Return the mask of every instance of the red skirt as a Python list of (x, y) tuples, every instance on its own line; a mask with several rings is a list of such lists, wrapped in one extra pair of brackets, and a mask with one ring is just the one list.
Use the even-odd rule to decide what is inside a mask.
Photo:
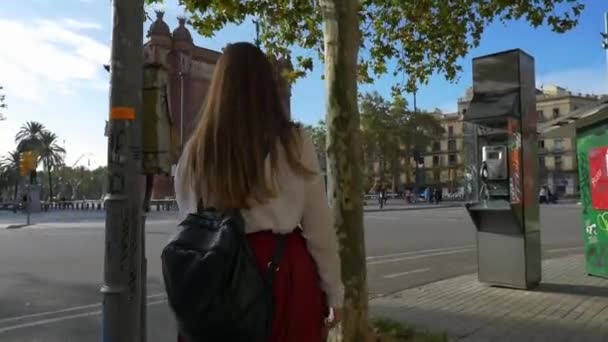
[[(284, 254), (275, 277), (274, 286), (274, 319), (272, 327), (272, 334), (269, 342), (322, 342), (326, 340), (324, 328), (324, 319), (327, 309), (325, 296), (320, 287), (320, 281), (316, 264), (308, 250), (306, 241), (298, 230), (287, 235)], [(264, 231), (246, 235), (256, 258), (260, 270), (265, 271), (275, 248), (276, 238), (272, 232)], [(177, 342), (185, 342), (179, 336)]]

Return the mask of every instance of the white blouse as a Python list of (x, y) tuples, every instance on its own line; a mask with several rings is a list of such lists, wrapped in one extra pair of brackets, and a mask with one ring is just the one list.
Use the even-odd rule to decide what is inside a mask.
[[(321, 281), (321, 287), (327, 295), (327, 300), (330, 307), (342, 307), (344, 289), (341, 279), (341, 270), (336, 233), (334, 229), (333, 217), (329, 207), (325, 191), (324, 180), (321, 175), (319, 163), (312, 140), (308, 134), (302, 131), (302, 147), (301, 160), (304, 166), (316, 172), (315, 176), (307, 178), (297, 175), (288, 165), (284, 149), (279, 144), (279, 151), (277, 181), (279, 188), (277, 196), (271, 199), (264, 204), (242, 211), (246, 226), (247, 233), (265, 230), (271, 230), (277, 233), (290, 233), (296, 226), (301, 225), (308, 248), (317, 265)], [(185, 163), (183, 159), (178, 163), (175, 173), (175, 187), (176, 199), (179, 209), (179, 219), (183, 219), (190, 213), (196, 212), (197, 202), (196, 196), (190, 186), (184, 186), (180, 180), (184, 177)], [(266, 159), (267, 175), (270, 174), (270, 158)], [(213, 198), (204, 198), (206, 204), (213, 204)]]

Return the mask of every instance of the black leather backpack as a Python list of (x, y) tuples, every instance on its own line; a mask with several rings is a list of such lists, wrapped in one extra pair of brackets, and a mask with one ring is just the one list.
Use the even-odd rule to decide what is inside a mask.
[(176, 317), (181, 336), (190, 342), (251, 341), (267, 342), (270, 336), (273, 317), (273, 302), (272, 285), (285, 245), (284, 236), (277, 234), (277, 246), (266, 272), (260, 272), (245, 235), (243, 218), (238, 210), (225, 212), (212, 209), (203, 209), (199, 207), (198, 213), (189, 215), (180, 225), (182, 229), (164, 248), (161, 256), (163, 276), (169, 303)]

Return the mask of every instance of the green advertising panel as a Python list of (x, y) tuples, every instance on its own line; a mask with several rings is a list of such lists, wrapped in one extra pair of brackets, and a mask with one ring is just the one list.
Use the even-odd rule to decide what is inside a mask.
[(586, 264), (587, 274), (608, 278), (608, 122), (604, 122), (578, 132), (577, 137), (577, 153), (579, 170), (581, 201), (583, 213), (583, 217)]

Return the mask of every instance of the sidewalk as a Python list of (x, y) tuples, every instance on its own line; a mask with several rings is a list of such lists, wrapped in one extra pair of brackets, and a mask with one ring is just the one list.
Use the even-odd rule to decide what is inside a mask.
[(438, 333), (446, 332), (451, 341), (471, 341), (488, 342), (517, 341), (608, 341), (608, 279), (587, 276), (584, 267), (584, 259), (583, 254), (543, 261), (543, 282), (536, 290), (528, 291), (491, 287), (477, 282), (477, 274), (471, 274), (441, 281), (410, 289), (385, 297), (372, 300), (371, 307), (373, 316), (388, 317), (407, 322), (419, 328)]
[(425, 202), (415, 203), (414, 204), (405, 202), (404, 200), (390, 200), (381, 210), (377, 202), (368, 201), (368, 205), (364, 205), (364, 212), (372, 212), (395, 211), (419, 210), (430, 209), (446, 208), (455, 207), (463, 207), (465, 202), (461, 201), (447, 202), (443, 202), (440, 204), (430, 204)]

